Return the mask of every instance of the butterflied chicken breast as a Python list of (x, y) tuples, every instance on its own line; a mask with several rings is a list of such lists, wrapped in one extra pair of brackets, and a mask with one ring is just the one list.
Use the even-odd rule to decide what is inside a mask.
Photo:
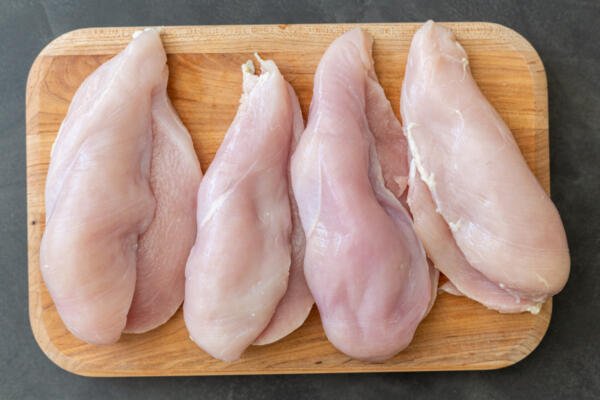
[[(428, 265), (423, 248), (413, 229), (412, 222), (401, 204), (385, 186), (373, 133), (377, 128), (367, 114), (373, 100), (370, 91), (375, 76), (371, 54), (372, 38), (359, 29), (354, 29), (335, 40), (323, 55), (315, 76), (315, 85), (307, 127), (292, 158), (292, 183), (306, 237), (305, 276), (319, 310), (327, 337), (335, 347), (354, 358), (372, 361), (385, 360), (408, 346), (418, 325), (428, 311), (433, 293), (433, 281), (437, 276)], [(379, 105), (383, 99), (374, 97)]]
[(289, 157), (293, 139), (295, 105), (287, 83), (273, 61), (261, 61), (261, 75), (257, 76), (250, 61), (243, 66), (243, 94), (238, 112), (209, 168), (199, 189), (197, 215), (198, 229), (196, 241), (187, 263), (184, 314), (186, 325), (193, 341), (214, 357), (227, 361), (237, 360), (246, 348), (253, 343), (270, 322), (279, 303), (286, 291), (291, 260), (291, 245), (292, 223), (289, 189)]
[[(292, 244), (291, 263), (287, 291), (280, 301), (269, 324), (253, 344), (260, 345), (270, 344), (286, 336), (301, 326), (307, 318), (314, 303), (312, 296), (306, 282), (303, 268), (305, 248), (305, 237), (299, 217), (296, 201), (290, 184), (289, 189), (292, 223)], [(295, 151), (300, 136), (304, 129), (304, 123), (298, 99), (292, 87), (288, 84), (288, 91), (292, 103), (294, 119), (291, 153)]]
[[(42, 275), (59, 313), (68, 329), (77, 337), (90, 343), (103, 344), (116, 342), (127, 325), (131, 331), (144, 331), (161, 324), (173, 314), (183, 299), (183, 266), (195, 235), (195, 225), (184, 222), (175, 230), (173, 224), (181, 224), (181, 216), (195, 211), (194, 190), (200, 179), (199, 166), (188, 134), (171, 107), (166, 96), (167, 67), (165, 53), (157, 30), (148, 30), (140, 33), (125, 50), (99, 68), (87, 78), (75, 94), (54, 146), (46, 184), (46, 229), (42, 240), (40, 258)], [(147, 260), (152, 252), (165, 253), (163, 258)], [(178, 197), (178, 201), (171, 205), (169, 197)], [(175, 220), (170, 221), (166, 214), (173, 215)]]
[(545, 299), (561, 290), (568, 278), (570, 261), (565, 233), (558, 212), (528, 167), (509, 129), (479, 89), (470, 72), (467, 55), (450, 30), (429, 21), (414, 36), (409, 53), (401, 100), (401, 111), (414, 166), (410, 178), (408, 199), (418, 233), (434, 263), (452, 282), (445, 287), (452, 293), (461, 293), (491, 308), (504, 312), (538, 311)]

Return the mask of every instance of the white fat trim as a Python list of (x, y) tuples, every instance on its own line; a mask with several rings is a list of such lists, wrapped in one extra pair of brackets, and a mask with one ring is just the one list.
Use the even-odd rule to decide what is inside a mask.
[[(512, 296), (515, 300), (516, 304), (521, 304), (521, 297), (518, 292), (510, 289), (503, 283), (498, 283), (498, 287), (508, 294)], [(543, 302), (540, 302), (535, 304), (524, 307), (523, 310), (529, 312), (533, 314), (537, 314), (539, 313), (542, 306), (543, 306)]]
[(264, 75), (269, 75), (275, 72), (279, 71), (277, 66), (273, 60), (265, 60), (262, 58), (260, 56), (257, 52), (252, 53), (257, 60), (258, 61), (261, 68), (261, 72), (260, 76), (262, 77)]
[(467, 75), (467, 71), (469, 64), (469, 62), (467, 58), (465, 57), (464, 56), (461, 60), (463, 71), (462, 81), (464, 81), (466, 79)]
[(463, 67), (463, 71), (467, 71), (466, 70), (469, 65), (469, 62), (467, 58), (465, 57), (464, 56), (461, 60), (461, 62)]
[(263, 60), (257, 52), (254, 52), (253, 54), (254, 56), (260, 64), (261, 66), (265, 63), (264, 58)]
[(530, 312), (530, 313), (535, 315), (539, 314), (540, 311), (542, 306), (542, 303), (541, 303), (534, 304), (536, 305), (526, 307), (525, 310), (526, 311)]
[(255, 74), (255, 68), (253, 63), (251, 60), (247, 60), (244, 64), (241, 65), (241, 69), (243, 74), (248, 74), (252, 75)]
[(134, 39), (135, 39), (140, 36), (143, 32), (154, 30), (158, 33), (160, 34), (162, 32), (163, 28), (162, 26), (158, 27), (147, 27), (142, 30), (137, 30), (133, 32), (132, 37)]
[(451, 222), (448, 223), (449, 226), (452, 232), (456, 232), (461, 228), (462, 224), (462, 219), (459, 218), (455, 223)]
[(436, 184), (435, 179), (435, 175), (432, 171), (428, 176), (423, 177), (422, 175), (422, 180), (425, 182), (430, 189), (432, 191)]
[[(241, 67), (242, 73), (244, 77), (243, 82), (243, 93), (240, 99), (240, 103), (244, 103), (246, 99), (255, 89), (261, 85), (270, 78), (272, 72), (262, 68), (261, 74), (256, 75), (256, 69), (252, 61), (253, 60), (247, 60)], [(260, 63), (264, 62), (258, 57)]]
[(416, 172), (414, 158), (412, 158), (410, 159), (409, 168), (409, 182), (416, 178)]
[(407, 139), (409, 146), (410, 151), (413, 157), (414, 162), (421, 179), (428, 187), (431, 192), (433, 197), (436, 197), (434, 192), (435, 186), (435, 174), (432, 172), (431, 174), (427, 174), (422, 164), (420, 155), (418, 152), (416, 144), (415, 144), (412, 132), (412, 129), (418, 126), (415, 122), (410, 122), (405, 129)]

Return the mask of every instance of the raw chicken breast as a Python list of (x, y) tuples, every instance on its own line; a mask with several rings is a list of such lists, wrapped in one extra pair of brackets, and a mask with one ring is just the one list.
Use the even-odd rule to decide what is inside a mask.
[[(173, 236), (166, 236), (174, 231), (159, 228), (165, 223), (165, 209), (178, 215), (194, 213), (193, 193), (188, 186), (197, 186), (200, 178), (199, 168), (189, 136), (170, 107), (166, 94), (167, 71), (165, 54), (157, 31), (150, 30), (139, 34), (125, 50), (99, 68), (85, 80), (75, 95), (54, 146), (46, 184), (46, 228), (41, 245), (40, 260), (43, 277), (60, 315), (68, 329), (77, 337), (90, 343), (105, 344), (117, 341), (128, 322), (128, 314), (133, 314), (132, 330), (146, 330), (161, 324), (176, 310), (183, 296), (181, 281), (182, 267), (165, 258), (140, 265), (149, 252), (148, 245), (160, 247), (151, 251), (166, 252), (181, 260), (189, 251), (196, 229), (186, 224)], [(175, 191), (181, 199), (177, 204), (164, 205), (166, 191)], [(134, 293), (139, 305), (130, 310)], [(138, 266), (144, 269), (143, 276), (136, 279)], [(174, 165), (178, 166), (177, 172), (163, 169)], [(164, 302), (164, 293), (169, 293), (169, 300)], [(179, 159), (175, 164), (165, 158)], [(162, 234), (162, 243), (155, 238)], [(152, 273), (149, 268), (160, 270)]]
[(481, 92), (470, 73), (466, 54), (449, 29), (428, 21), (414, 36), (410, 50), (402, 92), (401, 109), (414, 168), (410, 181), (409, 202), (417, 231), (436, 266), (450, 279), (449, 292), (461, 293), (489, 307), (503, 312), (538, 311), (547, 297), (560, 291), (566, 282), (569, 272), (570, 259), (564, 230), (558, 212), (528, 167), (509, 129)]
[(437, 213), (429, 190), (423, 181), (418, 177), (414, 162), (411, 165), (410, 183), (408, 195), (408, 203), (412, 213), (416, 233), (422, 238), (426, 251), (433, 263), (441, 269), (447, 276), (455, 278), (452, 282), (446, 282), (440, 289), (457, 296), (463, 294), (474, 299), (478, 299), (488, 307), (503, 312), (539, 311), (539, 305), (533, 300), (515, 296), (489, 280), (482, 274), (470, 266), (452, 236), (452, 232), (441, 216)]
[(263, 61), (259, 59), (262, 72), (260, 76), (254, 75), (254, 68), (250, 61), (243, 66), (243, 93), (239, 110), (199, 188), (197, 217), (198, 229), (196, 241), (187, 263), (184, 316), (187, 327), (193, 341), (214, 357), (227, 361), (237, 360), (246, 348), (253, 343), (269, 323), (281, 299), (286, 291), (291, 260), (291, 241), (292, 227), (288, 175), (290, 150), (294, 133), (294, 104), (286, 82), (273, 61)]
[(195, 219), (197, 190), (201, 180), (200, 166), (189, 133), (180, 120), (168, 97), (166, 89), (167, 78), (157, 90), (152, 99), (152, 128), (153, 132), (152, 155), (150, 170), (150, 183), (156, 203), (154, 217), (148, 228), (141, 236), (138, 242), (136, 287), (132, 303), (128, 314), (125, 332), (140, 333), (150, 330), (167, 321), (176, 311), (183, 301), (185, 282), (185, 266), (196, 235), (196, 223)]
[(405, 205), (407, 182), (408, 184), (409, 165), (408, 161), (409, 155), (407, 142), (401, 125), (394, 113), (392, 107), (376, 77), (374, 71), (366, 79), (366, 114), (369, 126), (374, 137), (378, 156), (380, 162), (385, 185)]
[(373, 101), (380, 105), (383, 100), (369, 95), (372, 81), (376, 81), (371, 54), (372, 38), (359, 29), (353, 29), (334, 41), (325, 53), (317, 69), (308, 125), (292, 158), (292, 183), (306, 237), (305, 276), (319, 310), (327, 337), (335, 347), (352, 357), (372, 361), (385, 360), (408, 346), (418, 325), (428, 311), (434, 291), (433, 282), (438, 276), (428, 265), (423, 248), (413, 229), (411, 220), (400, 203), (384, 185), (373, 133), (367, 113)]
[[(263, 345), (272, 343), (279, 340), (294, 331), (302, 325), (308, 316), (313, 305), (314, 301), (308, 287), (305, 279), (303, 266), (305, 249), (305, 236), (300, 221), (296, 201), (290, 184), (289, 189), (292, 223), (292, 244), (291, 263), (287, 290), (280, 302), (269, 324), (253, 344), (258, 345)], [(301, 134), (304, 129), (304, 123), (298, 99), (292, 87), (288, 84), (289, 95), (292, 102), (294, 118), (293, 131), (294, 135), (290, 153), (294, 152)]]

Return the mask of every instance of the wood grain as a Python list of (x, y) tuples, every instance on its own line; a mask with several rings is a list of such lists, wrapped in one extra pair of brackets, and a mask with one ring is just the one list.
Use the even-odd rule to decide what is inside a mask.
[[(280, 342), (262, 347), (251, 347), (238, 362), (224, 363), (211, 358), (189, 340), (180, 311), (164, 326), (144, 335), (124, 335), (118, 343), (108, 346), (94, 346), (81, 342), (68, 333), (58, 315), (39, 273), (39, 246), (44, 227), (44, 188), (51, 146), (73, 95), (83, 79), (127, 44), (135, 28), (99, 28), (72, 31), (54, 40), (38, 56), (31, 69), (27, 86), (27, 181), (29, 260), (29, 305), (32, 330), (42, 350), (59, 366), (76, 374), (98, 376), (199, 375), (359, 372), (488, 369), (511, 365), (528, 355), (540, 342), (548, 326), (551, 314), (551, 300), (546, 303), (539, 314), (501, 315), (465, 298), (441, 294), (432, 311), (419, 328), (409, 348), (384, 364), (371, 364), (353, 360), (335, 350), (326, 340), (315, 309), (301, 328)], [(169, 93), (177, 111), (190, 132), (203, 169), (208, 167), (237, 108), (241, 89), (240, 65), (255, 51), (275, 60), (298, 94), (305, 117), (311, 100), (313, 74), (323, 52), (333, 39), (355, 25), (332, 25), (164, 27), (161, 35), (167, 51), (170, 71)], [(487, 23), (448, 23), (469, 54), (472, 71), (479, 85), (510, 127), (529, 165), (545, 188), (549, 191), (547, 94), (544, 68), (536, 52), (524, 38), (506, 27)], [(397, 113), (406, 57), (412, 35), (420, 24), (368, 24), (360, 25), (375, 37), (374, 55), (378, 76)]]

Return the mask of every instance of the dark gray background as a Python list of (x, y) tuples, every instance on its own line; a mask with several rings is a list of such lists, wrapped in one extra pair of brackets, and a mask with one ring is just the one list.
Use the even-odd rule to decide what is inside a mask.
[[(0, 399), (141, 398), (182, 398), (227, 399), (338, 398), (342, 399), (431, 398), (486, 399), (591, 398), (600, 396), (600, 297), (600, 156), (600, 33), (600, 1), (442, 1), (310, 1), (220, 1), (34, 1), (0, 0)], [(552, 196), (564, 219), (572, 255), (572, 273), (566, 289), (556, 297), (553, 318), (547, 335), (535, 353), (516, 365), (499, 371), (476, 372), (349, 375), (92, 379), (73, 375), (53, 365), (39, 349), (31, 334), (27, 310), (27, 267), (24, 98), (27, 73), (36, 54), (52, 39), (75, 28), (97, 26), (284, 23), (423, 21), (430, 18), (442, 21), (493, 21), (513, 28), (529, 39), (539, 53), (546, 67), (549, 89)]]

